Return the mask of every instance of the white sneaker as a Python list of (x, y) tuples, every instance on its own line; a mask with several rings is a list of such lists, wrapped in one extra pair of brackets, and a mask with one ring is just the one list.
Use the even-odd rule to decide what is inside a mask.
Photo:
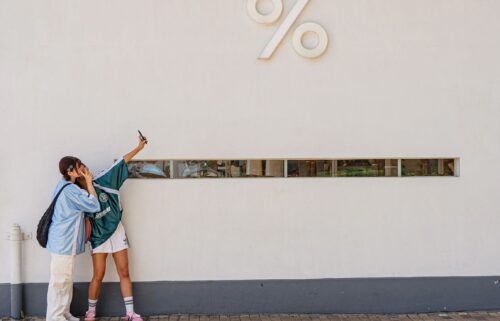
[(64, 316), (67, 321), (80, 321), (80, 318), (74, 317), (76, 316), (71, 315), (71, 313), (64, 313)]

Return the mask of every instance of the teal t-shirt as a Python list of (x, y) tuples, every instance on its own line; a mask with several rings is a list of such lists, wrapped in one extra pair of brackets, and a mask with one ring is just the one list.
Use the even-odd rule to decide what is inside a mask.
[(108, 170), (104, 171), (94, 178), (94, 185), (98, 198), (100, 206), (100, 211), (95, 213), (86, 213), (90, 220), (92, 226), (90, 240), (92, 248), (95, 248), (102, 244), (111, 237), (121, 220), (122, 212), (119, 191), (120, 188), (128, 177), (128, 167), (124, 159), (120, 159), (111, 166)]

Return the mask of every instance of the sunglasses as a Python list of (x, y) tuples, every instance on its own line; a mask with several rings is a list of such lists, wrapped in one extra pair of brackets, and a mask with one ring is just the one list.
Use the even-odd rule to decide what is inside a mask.
[[(70, 172), (76, 169), (75, 165), (72, 164), (68, 166), (67, 171), (68, 172)], [(80, 165), (84, 167), (85, 168), (87, 167), (82, 163)]]

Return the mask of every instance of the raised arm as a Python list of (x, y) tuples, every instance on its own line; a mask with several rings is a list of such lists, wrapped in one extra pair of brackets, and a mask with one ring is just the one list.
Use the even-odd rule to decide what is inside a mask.
[(138, 146), (131, 151), (125, 155), (123, 156), (125, 163), (129, 163), (131, 159), (140, 152), (148, 142), (146, 137), (139, 137), (139, 142)]

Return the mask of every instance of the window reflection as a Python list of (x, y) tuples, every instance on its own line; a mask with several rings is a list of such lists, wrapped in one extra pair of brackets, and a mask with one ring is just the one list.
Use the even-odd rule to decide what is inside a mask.
[(396, 159), (357, 159), (353, 160), (339, 160), (335, 161), (335, 176), (344, 177), (364, 177), (385, 176), (389, 177), (394, 176), (398, 176), (398, 168)]
[(402, 159), (402, 176), (454, 176), (455, 169), (454, 168), (454, 159)]
[(328, 177), (332, 176), (332, 160), (287, 160), (287, 173), (288, 177)]
[[(396, 177), (399, 171), (401, 176), (456, 176), (455, 159), (344, 159), (340, 160), (216, 160), (135, 160), (128, 163), (129, 178), (221, 178), (244, 177), (284, 177), (285, 170), (288, 177)], [(400, 168), (397, 167), (400, 160)]]
[(227, 173), (228, 177), (240, 177), (245, 176), (247, 165), (247, 161), (241, 160), (231, 160), (233, 161), (229, 161), (229, 169)]
[(246, 176), (253, 177), (284, 177), (284, 160), (248, 160), (247, 163), (248, 165), (246, 169)]
[(129, 178), (170, 178), (170, 170), (169, 161), (151, 161), (143, 160), (141, 161), (129, 161), (128, 165)]
[(174, 161), (174, 178), (203, 178), (201, 177), (210, 178), (225, 177), (225, 167), (222, 161), (212, 160), (187, 160), (183, 161)]
[(441, 159), (439, 160), (438, 161), (438, 174), (442, 176), (455, 176), (455, 160), (453, 159)]
[(175, 170), (174, 174), (174, 178), (184, 178), (237, 177), (283, 177), (283, 165), (284, 161), (268, 160), (188, 160), (184, 161), (174, 161), (174, 166)]

